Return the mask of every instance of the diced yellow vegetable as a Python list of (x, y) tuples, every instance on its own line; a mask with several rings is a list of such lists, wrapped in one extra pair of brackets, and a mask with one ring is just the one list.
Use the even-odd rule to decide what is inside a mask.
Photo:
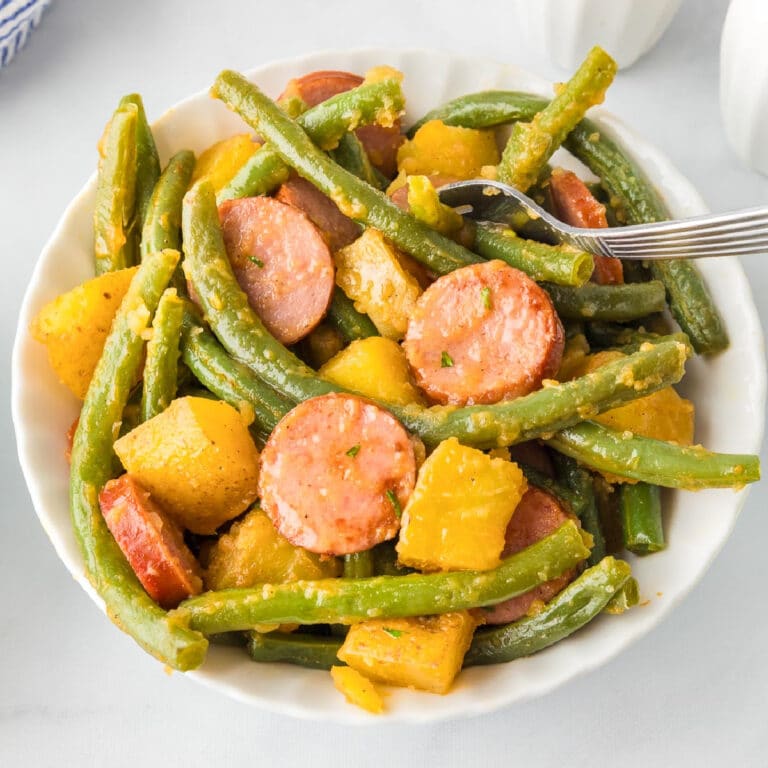
[(422, 291), (416, 279), (401, 266), (396, 252), (379, 231), (369, 227), (357, 240), (334, 254), (336, 269), (336, 282), (348, 297), (352, 299), (357, 310), (368, 314), (382, 335), (397, 340), (404, 336), (409, 318)]
[(462, 179), (470, 179), (478, 177), (483, 166), (496, 166), (499, 162), (499, 155), (494, 132), (490, 130), (481, 130), (445, 125), (442, 121), (434, 120), (427, 122), (417, 131), (412, 140), (406, 142), (399, 148), (397, 157), (398, 169), (410, 175), (417, 174), (441, 174)]
[(463, 218), (452, 208), (441, 203), (437, 192), (428, 177), (423, 175), (408, 176), (408, 202), (410, 211), (415, 217), (429, 226), (445, 235), (450, 236), (459, 231), (463, 225)]
[(380, 693), (372, 681), (351, 667), (333, 666), (330, 671), (335, 686), (345, 697), (347, 701), (373, 714), (381, 714), (384, 710), (383, 700)]
[(414, 403), (424, 404), (423, 397), (417, 388), (412, 384), (407, 359), (401, 346), (395, 341), (382, 337), (371, 337), (354, 341), (320, 368), (319, 373), (320, 377), (339, 385), (375, 399), (402, 405)]
[(61, 295), (43, 307), (31, 324), (30, 331), (34, 338), (46, 345), (50, 363), (59, 379), (80, 399), (84, 399), (93, 373), (99, 360), (114, 317), (136, 271), (136, 267), (106, 273), (90, 280)]
[[(628, 431), (634, 434), (659, 440), (676, 442), (681, 445), (692, 445), (694, 434), (694, 407), (692, 402), (683, 398), (670, 386), (647, 396), (637, 399), (593, 417), (594, 420), (610, 428), (623, 432)], [(605, 364), (622, 357), (623, 353), (616, 351), (602, 351), (587, 357), (576, 375), (584, 375), (593, 371)]]
[(477, 621), (466, 611), (424, 617), (368, 620), (351, 626), (337, 657), (371, 679), (392, 685), (415, 688), (441, 694), (447, 693), (462, 665), (463, 659), (472, 639)]
[(214, 590), (253, 586), (260, 583), (282, 583), (304, 579), (320, 579), (338, 576), (341, 571), (340, 562), (335, 558), (325, 558), (293, 545), (278, 533), (266, 514), (256, 507), (241, 520), (233, 524), (228, 533), (220, 536), (208, 553), (205, 574), (206, 588)]
[(204, 177), (210, 181), (216, 193), (225, 186), (260, 145), (247, 134), (239, 134), (215, 143), (204, 151), (197, 160), (192, 180), (192, 184)]
[(132, 430), (116, 442), (114, 448), (123, 465), (152, 495), (157, 502), (183, 527), (200, 534), (212, 534), (220, 525), (245, 511), (256, 499), (259, 455), (240, 412), (224, 402), (198, 397), (185, 397), (174, 400), (166, 410)]
[(401, 563), (424, 570), (489, 569), (498, 566), (505, 541), (505, 531), (515, 509), (527, 487), (527, 482), (520, 468), (513, 462), (491, 457), (479, 450), (461, 445), (455, 437), (440, 443), (420, 469), (415, 487), (403, 512), (397, 551)]

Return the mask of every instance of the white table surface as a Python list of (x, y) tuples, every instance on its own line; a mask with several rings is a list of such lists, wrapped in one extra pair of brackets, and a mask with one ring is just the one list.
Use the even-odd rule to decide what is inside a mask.
[[(415, 728), (393, 726), (350, 729), (297, 721), (240, 705), (163, 669), (111, 626), (62, 567), (36, 519), (18, 466), (9, 409), (4, 410), (0, 442), (4, 484), (0, 534), (0, 766), (306, 765), (467, 766), (501, 764), (548, 766), (639, 765), (768, 766), (768, 612), (765, 608), (768, 579), (768, 492), (763, 484), (753, 490), (733, 535), (701, 583), (663, 624), (612, 662), (542, 698), (479, 719)], [(140, 90), (151, 116), (190, 93), (208, 86), (219, 69), (247, 67), (312, 50), (364, 46), (430, 47), (510, 61), (555, 80), (564, 76), (521, 39), (506, 2), (392, 1), (376, 5), (328, 0), (318, 4), (287, 0), (271, 3), (230, 0), (226, 2), (56, 0), (27, 46), (0, 76), (0, 249), (4, 274), (0, 282), (4, 362), (0, 376), (5, 402), (9, 401), (11, 343), (19, 306), (35, 260), (64, 207), (92, 171), (99, 132), (120, 93)], [(741, 168), (726, 145), (718, 110), (718, 53), (726, 0), (688, 0), (655, 50), (617, 78), (606, 105), (671, 156), (716, 211), (768, 202), (768, 179)], [(766, 327), (768, 268), (760, 256), (743, 260)], [(484, 9), (474, 20), (467, 8)]]

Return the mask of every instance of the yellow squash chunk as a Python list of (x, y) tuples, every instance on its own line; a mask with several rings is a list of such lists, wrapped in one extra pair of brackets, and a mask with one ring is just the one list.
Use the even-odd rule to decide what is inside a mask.
[[(691, 445), (694, 437), (694, 407), (691, 401), (682, 398), (671, 386), (595, 416), (593, 420), (613, 429), (623, 432), (628, 431), (638, 435), (665, 441), (675, 442), (681, 445)], [(619, 351), (602, 351), (587, 357), (576, 375), (584, 375), (622, 356)]]
[(397, 551), (401, 563), (424, 570), (485, 570), (498, 566), (505, 542), (505, 531), (515, 509), (527, 487), (524, 475), (515, 463), (491, 457), (479, 450), (461, 445), (455, 437), (442, 442), (427, 459), (419, 471), (415, 488), (403, 512)]
[(247, 134), (239, 134), (215, 143), (204, 151), (197, 160), (192, 180), (192, 184), (204, 177), (210, 181), (216, 192), (222, 189), (255, 151), (260, 146)]
[(402, 405), (425, 402), (418, 389), (411, 382), (409, 366), (402, 347), (395, 341), (382, 337), (371, 337), (354, 341), (321, 367), (318, 375), (329, 381), (375, 399)]
[(185, 397), (174, 400), (168, 409), (137, 427), (116, 442), (114, 448), (123, 465), (152, 495), (155, 500), (183, 527), (199, 534), (212, 534), (220, 525), (245, 511), (256, 499), (259, 455), (240, 412), (224, 402), (198, 397)]
[(469, 129), (456, 126), (449, 126), (438, 120), (427, 121), (417, 132), (411, 141), (407, 141), (399, 148), (397, 157), (398, 169), (410, 175), (422, 174), (426, 175), (441, 174), (462, 179), (470, 179), (479, 177), (483, 166), (496, 166), (500, 160), (494, 132), (490, 130)]
[(382, 336), (397, 340), (404, 336), (409, 318), (412, 314), (417, 300), (422, 291), (416, 279), (402, 267), (395, 250), (377, 230), (368, 228), (357, 240), (334, 254), (336, 269), (336, 282), (348, 297), (352, 299), (357, 310), (369, 315)]
[(206, 588), (215, 590), (253, 586), (260, 583), (282, 583), (305, 579), (313, 580), (339, 576), (341, 569), (337, 558), (325, 558), (293, 545), (279, 534), (265, 513), (258, 508), (249, 512), (244, 519), (233, 524), (228, 533), (220, 536), (208, 553), (205, 574)]
[(333, 666), (330, 671), (335, 686), (345, 697), (347, 701), (373, 714), (380, 714), (385, 710), (382, 698), (374, 683), (351, 667)]
[(466, 611), (424, 617), (368, 620), (351, 626), (337, 657), (367, 677), (384, 683), (444, 694), (449, 690), (462, 665), (464, 656), (471, 642), (476, 623), (475, 619)]
[(43, 307), (31, 324), (30, 331), (34, 338), (46, 345), (50, 363), (59, 379), (80, 399), (84, 399), (93, 373), (99, 360), (114, 317), (136, 271), (136, 267), (106, 273), (90, 280), (61, 295)]

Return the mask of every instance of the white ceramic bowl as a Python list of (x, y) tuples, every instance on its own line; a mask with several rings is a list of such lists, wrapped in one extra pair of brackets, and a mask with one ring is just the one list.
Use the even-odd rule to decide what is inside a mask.
[[(747, 490), (666, 494), (665, 513), (669, 549), (646, 559), (630, 558), (647, 604), (619, 617), (601, 617), (571, 638), (535, 656), (506, 665), (471, 669), (460, 675), (451, 694), (442, 697), (400, 689), (391, 694), (388, 714), (374, 718), (346, 703), (333, 688), (328, 674), (282, 665), (251, 664), (241, 649), (212, 647), (204, 667), (189, 676), (238, 700), (295, 716), (351, 723), (392, 721), (423, 722), (483, 713), (545, 692), (607, 661), (657, 624), (696, 583), (731, 532)], [(13, 358), (13, 414), (20, 460), (36, 511), (61, 560), (101, 607), (102, 603), (84, 579), (82, 560), (70, 526), (68, 507), (68, 469), (63, 457), (64, 435), (79, 406), (52, 374), (43, 347), (32, 340), (27, 331), (31, 319), (46, 301), (93, 275), (91, 219), (95, 182), (93, 177), (67, 209), (38, 262), (21, 311)], [(766, 390), (761, 328), (744, 274), (736, 260), (700, 262), (731, 333), (732, 347), (716, 359), (691, 361), (683, 389), (698, 404), (697, 438), (715, 450), (738, 452), (759, 452)], [(327, 52), (266, 65), (247, 74), (275, 97), (289, 78), (317, 69), (342, 69), (360, 72), (384, 62), (404, 70), (409, 121), (448, 99), (482, 89), (507, 88), (549, 94), (552, 85), (513, 66), (424, 51), (371, 50), (348, 52)], [(162, 161), (183, 147), (199, 152), (216, 140), (245, 129), (239, 118), (202, 92), (173, 107), (155, 123), (154, 130)], [(699, 195), (663, 156), (606, 112), (594, 113), (603, 129), (622, 142), (654, 181), (677, 217), (699, 214), (706, 210)]]

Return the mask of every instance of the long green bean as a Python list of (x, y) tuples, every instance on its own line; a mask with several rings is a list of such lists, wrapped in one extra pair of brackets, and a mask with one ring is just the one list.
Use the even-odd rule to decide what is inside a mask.
[(464, 667), (510, 662), (515, 659), (533, 654), (565, 638), (582, 627), (598, 615), (631, 577), (631, 569), (627, 563), (609, 556), (584, 572), (546, 605), (537, 615), (495, 628), (478, 630), (464, 661)]
[(662, 311), (666, 306), (664, 285), (658, 281), (651, 281), (644, 283), (638, 283), (611, 285), (600, 285), (589, 282), (577, 289), (562, 285), (548, 284), (544, 286), (547, 290), (559, 315), (566, 319), (599, 320), (621, 322), (642, 318), (652, 313)]
[(333, 293), (327, 317), (327, 321), (348, 341), (380, 335), (377, 328), (367, 315), (357, 311), (352, 300), (337, 286)]
[(756, 455), (713, 453), (699, 446), (687, 447), (613, 430), (594, 422), (587, 421), (561, 430), (546, 442), (556, 450), (600, 471), (665, 487), (693, 490), (705, 488), (727, 487), (738, 488), (760, 479), (760, 461)]
[(401, 576), (381, 576), (359, 579), (325, 579), (211, 592), (184, 601), (171, 615), (193, 628), (208, 634), (250, 628), (259, 623), (350, 623), (375, 617), (398, 617), (436, 614), (493, 604), (528, 591), (535, 586), (565, 572), (586, 558), (589, 552), (575, 523), (568, 521), (550, 535), (504, 560), (497, 568), (486, 571), (461, 571)]
[(165, 410), (176, 395), (180, 336), (184, 310), (184, 303), (177, 295), (175, 289), (166, 289), (158, 305), (152, 325), (152, 336), (147, 344), (146, 359), (144, 367), (141, 406), (141, 421), (147, 421)]
[(519, 122), (515, 124), (502, 156), (498, 169), (499, 179), (525, 192), (536, 180), (550, 157), (580, 120), (589, 108), (603, 101), (605, 93), (617, 70), (616, 62), (601, 48), (594, 47), (569, 81), (559, 89), (554, 99), (528, 123)]
[(135, 212), (136, 154), (136, 127), (138, 119), (138, 109), (134, 103), (116, 108), (101, 140), (94, 214), (94, 243), (95, 269), (97, 275), (132, 266), (135, 261), (135, 244), (131, 226)]
[(175, 267), (179, 254), (173, 251), (164, 251), (147, 257), (138, 270), (115, 318), (83, 405), (74, 439), (71, 456), (70, 507), (75, 534), (84, 559), (85, 573), (96, 591), (104, 601), (108, 616), (152, 655), (172, 667), (185, 670), (199, 666), (205, 657), (207, 642), (203, 636), (174, 621), (147, 595), (108, 529), (99, 509), (98, 492), (113, 475), (115, 425), (119, 423), (141, 363), (143, 346), (142, 331), (146, 328)]
[(474, 249), (486, 259), (499, 259), (529, 275), (532, 279), (567, 286), (582, 286), (588, 281), (594, 268), (594, 260), (592, 255), (567, 245), (554, 246), (520, 238), (512, 230), (491, 225), (480, 224), (476, 227), (474, 245)]

